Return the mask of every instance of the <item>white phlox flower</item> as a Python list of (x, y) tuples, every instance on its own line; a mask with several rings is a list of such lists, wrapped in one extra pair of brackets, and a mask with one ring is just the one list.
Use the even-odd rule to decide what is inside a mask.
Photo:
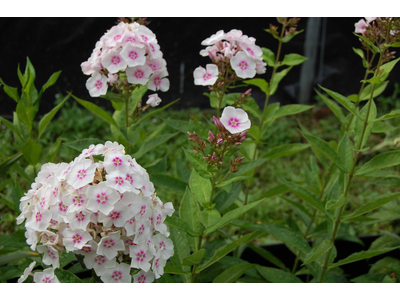
[(251, 127), (251, 123), (246, 112), (243, 110), (239, 108), (235, 108), (231, 106), (226, 106), (228, 107), (225, 107), (222, 113), (220, 120), (221, 122), (228, 131), (233, 134), (242, 132), (245, 130), (249, 129)]
[[(43, 263), (52, 267), (34, 274), (34, 282), (59, 282), (53, 270), (60, 267), (59, 257), (64, 251), (82, 255), (85, 266), (92, 270), (105, 282), (131, 282), (130, 268), (141, 270), (136, 276), (135, 282), (151, 282), (162, 275), (166, 262), (173, 254), (173, 245), (169, 237), (169, 229), (164, 223), (167, 216), (171, 216), (174, 211), (172, 203), (164, 203), (156, 196), (154, 187), (146, 170), (132, 157), (126, 154), (123, 146), (115, 142), (108, 141), (103, 145), (91, 145), (70, 163), (44, 164), (31, 188), (20, 200), (21, 215), (17, 218), (20, 224), (25, 222), (27, 244), (41, 255)], [(19, 281), (23, 282), (31, 272), (34, 264), (24, 272)], [(101, 155), (104, 161), (94, 161)]]

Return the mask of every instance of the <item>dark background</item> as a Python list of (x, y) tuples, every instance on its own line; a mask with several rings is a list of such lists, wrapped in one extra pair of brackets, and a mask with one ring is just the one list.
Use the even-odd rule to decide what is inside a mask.
[[(53, 72), (63, 70), (57, 84), (47, 90), (42, 99), (40, 114), (47, 113), (54, 105), (55, 95), (60, 92), (64, 94), (69, 91), (80, 98), (92, 101), (106, 108), (112, 108), (106, 99), (91, 98), (85, 86), (88, 77), (81, 72), (80, 64), (88, 59), (96, 43), (105, 32), (118, 22), (116, 18), (0, 18), (0, 76), (7, 85), (21, 89), (16, 72), (19, 63), (23, 73), (28, 55), (36, 70), (37, 76), (35, 83), (38, 91)], [(175, 109), (194, 107), (209, 108), (209, 100), (202, 94), (208, 91), (207, 87), (194, 86), (193, 70), (200, 65), (204, 66), (211, 62), (209, 58), (200, 56), (198, 52), (204, 48), (201, 42), (222, 28), (226, 33), (232, 29), (241, 29), (245, 35), (256, 38), (257, 46), (269, 48), (276, 53), (278, 42), (269, 34), (264, 31), (270, 24), (279, 25), (275, 18), (235, 18), (237, 17), (208, 18), (159, 17), (161, 18), (148, 18), (148, 27), (155, 33), (167, 64), (171, 86), (169, 91), (158, 93), (165, 104), (178, 98), (182, 100), (171, 107)], [(323, 58), (317, 58), (315, 83), (345, 95), (357, 93), (364, 74), (361, 59), (353, 52), (352, 47), (361, 48), (359, 41), (353, 34), (355, 24), (361, 17), (341, 18), (327, 17), (326, 22), (326, 39)], [(295, 66), (281, 83), (277, 93), (271, 97), (271, 102), (297, 103), (299, 81), (301, 66)], [(295, 53), (304, 55), (305, 31), (283, 46), (282, 54)], [(16, 107), (16, 103), (0, 90), (0, 114), (8, 117)], [(399, 72), (392, 72), (385, 95), (391, 95), (394, 82), (399, 82)], [(252, 96), (263, 106), (264, 96), (257, 88), (253, 88)], [(297, 29), (305, 29), (309, 18), (301, 18)], [(270, 79), (272, 68), (267, 68), (267, 73), (255, 77)], [(310, 98), (310, 103), (315, 103), (313, 92)], [(321, 65), (323, 74), (318, 74)], [(318, 44), (318, 53), (321, 50)]]

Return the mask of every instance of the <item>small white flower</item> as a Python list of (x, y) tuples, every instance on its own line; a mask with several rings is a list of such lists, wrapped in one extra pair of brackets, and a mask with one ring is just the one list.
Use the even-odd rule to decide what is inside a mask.
[(130, 266), (124, 263), (120, 263), (122, 264), (117, 264), (116, 267), (111, 268), (107, 268), (105, 273), (101, 276), (101, 280), (106, 283), (131, 283), (132, 279), (132, 277), (130, 274)]
[(159, 98), (157, 93), (153, 94), (151, 94), (146, 102), (146, 104), (150, 104), (150, 106), (155, 107), (159, 105), (160, 104), (162, 100)]
[(244, 51), (240, 51), (236, 53), (236, 54), (230, 61), (231, 66), (232, 68), (235, 72), (237, 76), (244, 79), (247, 78), (252, 78), (255, 76), (256, 72), (256, 64), (253, 58), (249, 57)]
[(193, 74), (194, 78), (194, 84), (197, 85), (201, 85), (205, 86), (208, 85), (212, 85), (217, 81), (218, 77), (218, 69), (217, 65), (213, 64), (206, 64), (206, 69), (202, 67), (201, 66), (195, 69)]
[(43, 272), (36, 272), (34, 275), (34, 282), (37, 283), (59, 283), (59, 281), (57, 277), (55, 276), (53, 268), (47, 268), (49, 269), (44, 269)]
[(34, 260), (24, 271), (23, 275), (18, 279), (18, 283), (21, 283), (25, 281), (30, 275), (33, 276), (32, 271), (34, 267), (36, 264), (36, 263)]
[(245, 130), (249, 129), (251, 127), (251, 123), (246, 112), (242, 109), (238, 108), (235, 108), (231, 106), (227, 106), (223, 111), (220, 120), (221, 122), (228, 131), (233, 134), (242, 132)]
[(86, 83), (86, 87), (88, 90), (91, 97), (98, 97), (101, 95), (105, 95), (107, 92), (108, 85), (107, 84), (107, 77), (97, 72), (94, 72), (89, 79), (88, 79)]

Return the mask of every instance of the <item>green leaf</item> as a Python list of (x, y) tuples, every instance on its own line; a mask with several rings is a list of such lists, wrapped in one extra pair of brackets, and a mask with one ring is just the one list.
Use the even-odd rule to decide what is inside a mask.
[(263, 248), (252, 243), (250, 243), (249, 242), (248, 247), (261, 256), (276, 266), (284, 270), (289, 271), (289, 269), (276, 257), (270, 252), (264, 248)]
[(15, 126), (14, 125), (14, 124), (0, 116), (0, 119), (2, 122), (4, 124), (18, 137), (22, 139), (22, 137), (19, 132), (18, 128)]
[(274, 268), (259, 266), (260, 265), (256, 266), (257, 271), (267, 280), (272, 283), (302, 283), (302, 282), (299, 278), (292, 274), (283, 270), (278, 269)]
[(285, 43), (289, 42), (290, 40), (296, 36), (304, 31), (304, 29), (302, 30), (296, 31), (293, 33), (288, 34), (283, 38), (282, 42)]
[(45, 130), (48, 125), (55, 115), (65, 102), (65, 101), (69, 99), (70, 95), (67, 95), (62, 102), (55, 107), (48, 113), (39, 121), (38, 138), (39, 139)]
[(355, 173), (356, 176), (360, 176), (369, 173), (373, 171), (398, 165), (400, 164), (400, 151), (396, 150), (392, 151), (390, 151), (378, 154), (359, 168)]
[(0, 236), (0, 245), (7, 247), (18, 248), (18, 249), (28, 246), (25, 239), (13, 236)]
[(366, 68), (368, 67), (368, 63), (366, 59), (365, 58), (364, 53), (362, 49), (356, 48), (352, 47), (354, 48), (352, 48), (354, 52), (362, 58), (363, 67)]
[(270, 224), (263, 224), (262, 227), (265, 231), (272, 235), (276, 238), (284, 243), (297, 249), (305, 253), (308, 253), (312, 250), (307, 242), (299, 233), (295, 232), (291, 229), (282, 225), (272, 223)]
[(194, 196), (191, 192), (187, 186), (179, 207), (179, 215), (181, 220), (185, 222), (192, 231), (200, 234), (201, 228), (202, 227), (198, 217), (199, 207), (197, 202)]
[(152, 181), (155, 186), (179, 192), (184, 192), (187, 186), (187, 184), (179, 179), (171, 176), (170, 175), (158, 174), (154, 174), (150, 176)]
[(247, 112), (251, 114), (256, 117), (256, 118), (261, 119), (262, 113), (256, 101), (252, 97), (248, 97), (248, 101), (242, 104), (241, 105), (242, 108)]
[(42, 147), (31, 139), (30, 137), (27, 142), (22, 146), (21, 151), (24, 157), (28, 162), (30, 164), (34, 166), (38, 163), (42, 151)]
[[(185, 232), (171, 226), (170, 231), (170, 235), (169, 237), (172, 241), (174, 245), (174, 255), (168, 261), (172, 262), (175, 268), (180, 269), (185, 273), (190, 273), (190, 266), (182, 266), (183, 260), (186, 257), (190, 255), (190, 250), (187, 238)], [(182, 279), (186, 282), (190, 282), (190, 275), (181, 275)]]
[[(373, 95), (373, 98), (375, 98), (381, 94), (386, 88), (386, 87), (389, 82), (390, 81), (385, 81), (379, 84), (375, 84)], [(370, 99), (370, 95), (372, 91), (372, 88), (374, 84), (369, 84), (362, 90), (359, 101), (360, 100), (361, 101)]]
[(307, 139), (310, 144), (316, 148), (321, 152), (329, 159), (334, 163), (336, 164), (336, 166), (347, 174), (349, 173), (341, 158), (336, 152), (330, 145), (330, 144), (323, 140), (317, 137), (311, 135), (304, 132), (301, 132), (303, 136)]
[[(261, 158), (263, 159), (260, 159), (244, 163), (240, 165), (239, 169), (240, 170), (235, 173), (228, 175), (224, 181), (219, 184), (215, 185), (218, 187), (221, 187), (231, 183), (236, 182), (245, 178), (249, 175), (248, 172), (253, 170), (267, 161), (267, 159), (265, 158)], [(253, 176), (252, 173), (251, 176)], [(246, 175), (244, 176), (241, 175)]]
[(378, 84), (382, 83), (381, 78), (379, 77), (373, 77), (371, 78), (366, 80), (362, 80), (359, 82), (365, 82), (374, 84)]
[(113, 102), (118, 103), (124, 103), (126, 102), (124, 98), (118, 93), (119, 94), (110, 91), (108, 90), (106, 94), (107, 95), (100, 95), (101, 98), (106, 99)]
[(285, 55), (283, 60), (281, 63), (281, 65), (294, 66), (299, 65), (308, 60), (309, 59), (301, 55), (292, 53), (294, 54), (289, 54)]
[(371, 133), (383, 133), (395, 130), (397, 128), (393, 126), (384, 122), (374, 122), (372, 127), (371, 129)]
[(354, 153), (352, 147), (352, 143), (348, 137), (347, 132), (345, 132), (342, 138), (338, 147), (338, 154), (341, 158), (343, 162), (344, 165), (348, 171), (349, 172), (351, 170), (354, 158)]
[(54, 272), (60, 283), (83, 283), (83, 281), (78, 277), (74, 274), (68, 271), (57, 268), (56, 268)]
[(171, 265), (172, 264), (167, 263), (165, 267), (164, 268), (164, 273), (173, 274), (187, 274), (189, 273), (185, 272), (182, 270)]
[(186, 222), (179, 218), (174, 215), (165, 219), (165, 224), (171, 226), (189, 234), (190, 236), (195, 237), (200, 236), (200, 232), (197, 232), (190, 228), (190, 227)]
[(164, 110), (171, 106), (180, 100), (181, 99), (177, 99), (159, 108), (146, 113), (143, 117), (138, 120), (133, 123), (135, 124), (133, 124), (135, 127), (142, 122), (150, 118)]
[(199, 175), (196, 171), (197, 170), (192, 170), (192, 172), (189, 179), (189, 186), (191, 191), (199, 203), (203, 208), (208, 208), (209, 205), (211, 201), (211, 194), (212, 188), (211, 181)]
[(382, 81), (386, 80), (386, 79), (389, 75), (392, 70), (396, 64), (400, 59), (400, 57), (396, 59), (382, 65), (379, 70), (380, 70), (381, 73), (378, 75), (379, 77)]
[(20, 152), (17, 153), (11, 156), (2, 162), (0, 164), (0, 173), (2, 174), (6, 171), (15, 163), (24, 155)]
[(270, 95), (274, 95), (277, 89), (280, 82), (289, 72), (293, 67), (294, 66), (291, 66), (279, 72), (275, 73), (275, 75), (272, 82), (270, 84)]
[(350, 101), (349, 99), (338, 93), (325, 88), (321, 86), (318, 86), (323, 90), (330, 96), (337, 101), (343, 106), (350, 112), (362, 121), (364, 120), (362, 118), (357, 111), (355, 104)]
[(118, 126), (115, 121), (110, 114), (105, 111), (98, 106), (91, 102), (80, 99), (69, 93), (74, 99), (87, 109), (105, 121), (111, 125), (117, 127), (118, 129)]
[(183, 148), (185, 154), (188, 160), (189, 160), (197, 174), (204, 178), (208, 179), (212, 178), (212, 174), (208, 171), (208, 165), (201, 154), (199, 153), (193, 153), (193, 151)]
[(200, 221), (204, 226), (206, 228), (208, 228), (212, 226), (217, 223), (221, 218), (221, 216), (219, 212), (215, 209), (205, 209), (203, 210), (198, 212), (198, 216)]
[(23, 102), (25, 101), (21, 101), (17, 103), (16, 111), (17, 115), (20, 121), (24, 123), (28, 128), (30, 131), (32, 128), (34, 119), (38, 110), (36, 107), (32, 106), (28, 106)]
[(263, 59), (267, 64), (268, 67), (274, 67), (276, 60), (275, 55), (270, 49), (263, 47), (260, 49), (262, 49), (263, 55), (262, 54)]
[(357, 261), (371, 258), (391, 251), (400, 248), (400, 246), (395, 246), (397, 247), (393, 247), (382, 249), (369, 249), (365, 251), (362, 251), (354, 253), (350, 255), (344, 259), (340, 260), (337, 262), (329, 266), (329, 268), (333, 268), (350, 263)]
[(348, 215), (343, 215), (342, 219), (344, 220), (348, 220), (366, 213), (376, 209), (377, 208), (396, 199), (400, 197), (400, 193), (395, 193), (387, 195), (383, 195), (368, 201), (368, 202), (361, 205), (357, 210), (352, 213)]
[(231, 206), (237, 199), (242, 189), (242, 182), (239, 182), (232, 184), (232, 187), (229, 193), (226, 198), (225, 197), (223, 203), (220, 203), (216, 202), (216, 207), (215, 207), (218, 211), (223, 212)]
[(182, 266), (190, 266), (194, 265), (199, 264), (206, 254), (206, 250), (203, 248), (193, 253), (187, 257), (183, 258)]
[(11, 87), (5, 84), (3, 80), (0, 77), (0, 83), (4, 85), (3, 89), (8, 96), (18, 103), (20, 101), (20, 97), (19, 97), (17, 88)]
[(281, 106), (276, 112), (274, 115), (274, 118), (284, 117), (285, 116), (297, 114), (310, 109), (314, 107), (313, 105), (293, 104), (289, 104), (287, 105)]
[(268, 160), (290, 155), (304, 150), (310, 147), (310, 144), (306, 144), (294, 143), (293, 144), (289, 144), (281, 145), (277, 147), (270, 149), (267, 153), (263, 155), (263, 158), (268, 158)]
[(341, 122), (342, 123), (347, 124), (348, 122), (346, 118), (343, 113), (342, 109), (333, 101), (321, 93), (316, 89), (315, 90), (315, 91), (317, 94), (330, 109)]
[(242, 264), (239, 264), (231, 267), (227, 269), (218, 275), (213, 281), (213, 283), (232, 283), (236, 281), (238, 279), (249, 269), (254, 267), (255, 265), (253, 264), (246, 263)]
[(338, 208), (342, 206), (346, 203), (347, 199), (344, 195), (342, 195), (336, 200), (330, 200), (325, 204), (325, 208), (328, 209), (332, 210)]
[(295, 194), (300, 198), (305, 201), (312, 206), (320, 211), (325, 213), (325, 210), (323, 206), (320, 201), (319, 197), (315, 194), (306, 188), (294, 183), (287, 180), (281, 177), (277, 177), (278, 181), (279, 181), (285, 185)]
[(50, 87), (56, 83), (62, 71), (60, 69), (60, 71), (53, 73), (48, 80), (42, 87), (39, 93), (38, 98), (38, 99), (42, 99), (41, 98), (45, 90)]
[(255, 86), (259, 87), (261, 91), (268, 95), (269, 91), (268, 83), (265, 79), (257, 78), (253, 78), (253, 79), (242, 81), (246, 84), (254, 85)]
[(258, 205), (263, 201), (266, 199), (261, 199), (263, 200), (256, 201), (246, 205), (240, 207), (230, 211), (223, 215), (223, 216), (217, 223), (212, 226), (207, 228), (205, 231), (205, 235), (209, 235), (211, 233), (228, 224), (232, 221), (236, 219), (240, 216), (242, 215), (252, 208)]
[(380, 49), (376, 46), (366, 37), (362, 35), (359, 35), (353, 32), (354, 35), (363, 40), (368, 44), (375, 53), (380, 53)]
[(66, 146), (67, 146), (80, 152), (81, 152), (85, 149), (89, 148), (89, 146), (93, 144), (93, 145), (102, 144), (105, 142), (101, 140), (96, 138), (85, 138), (87, 139), (82, 139), (71, 142), (67, 142), (62, 144)]
[(380, 117), (372, 121), (372, 122), (376, 122), (384, 120), (386, 120), (394, 118), (400, 117), (400, 109), (395, 109), (397, 110), (392, 110), (391, 112)]
[(185, 121), (169, 119), (163, 119), (163, 122), (167, 123), (169, 126), (179, 131), (184, 133), (191, 132), (191, 133), (199, 129), (195, 124)]
[(323, 255), (330, 249), (333, 247), (333, 243), (331, 241), (325, 240), (324, 240), (317, 246), (312, 249), (305, 257), (303, 265), (308, 264), (314, 261), (315, 261)]
[(213, 254), (207, 261), (202, 264), (196, 269), (196, 273), (200, 273), (203, 270), (216, 262), (231, 252), (238, 247), (250, 241), (254, 238), (260, 233), (258, 232), (253, 232), (248, 234), (247, 234), (238, 239), (227, 244), (215, 250)]
[(142, 146), (140, 148), (133, 156), (137, 159), (141, 158), (142, 156), (158, 146), (164, 143), (170, 139), (178, 134), (179, 133), (173, 133), (171, 134), (166, 134), (159, 136), (157, 136), (149, 140), (144, 142)]
[[(376, 117), (377, 110), (376, 107), (375, 103), (372, 98), (364, 106), (360, 111), (360, 114), (362, 118), (368, 122), (367, 126), (364, 131), (364, 122), (361, 121), (357, 119), (355, 124), (354, 133), (354, 143), (358, 149), (363, 149), (366, 143), (369, 139), (370, 134), (373, 124), (371, 123)], [(370, 106), (368, 117), (368, 120), (366, 120), (369, 106)], [(362, 142), (361, 138), (363, 138)]]

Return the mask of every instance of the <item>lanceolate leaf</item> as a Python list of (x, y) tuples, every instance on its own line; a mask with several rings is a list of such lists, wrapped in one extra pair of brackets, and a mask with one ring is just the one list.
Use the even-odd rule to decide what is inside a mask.
[(325, 240), (318, 245), (318, 246), (313, 248), (305, 257), (303, 265), (308, 264), (316, 260), (323, 255), (331, 248), (332, 248), (333, 244), (331, 241)]
[(244, 83), (256, 86), (260, 88), (263, 93), (268, 94), (269, 90), (268, 83), (266, 80), (259, 78), (252, 78), (254, 79), (246, 80), (245, 79)]
[(173, 133), (171, 134), (166, 134), (158, 136), (155, 137), (147, 141), (145, 141), (138, 151), (132, 156), (138, 159), (148, 152), (160, 145), (164, 143), (176, 135), (177, 135), (177, 133)]
[(351, 254), (351, 255), (344, 259), (340, 260), (337, 262), (329, 266), (329, 268), (334, 268), (339, 266), (357, 261), (366, 259), (386, 253), (396, 249), (400, 249), (400, 245), (395, 247), (380, 249), (371, 249)]
[(198, 218), (199, 206), (196, 200), (191, 192), (187, 186), (186, 190), (181, 202), (179, 209), (179, 211), (180, 219), (184, 221), (192, 231), (196, 233), (200, 233), (202, 224), (200, 223)]
[(54, 272), (60, 283), (83, 283), (83, 281), (78, 277), (74, 274), (68, 271), (62, 269), (56, 268)]
[(320, 88), (326, 92), (329, 95), (341, 104), (350, 112), (362, 121), (363, 121), (361, 117), (357, 111), (356, 107), (349, 99), (338, 93), (325, 88), (320, 86)]
[(277, 158), (297, 153), (306, 149), (310, 147), (310, 144), (292, 143), (294, 144), (289, 144), (283, 145), (270, 149), (267, 153), (263, 155), (263, 158), (268, 158), (268, 160)]
[(203, 224), (205, 228), (208, 228), (219, 222), (219, 221), (221, 218), (221, 216), (219, 212), (215, 209), (205, 209), (203, 210), (198, 212), (199, 219), (202, 224)]
[(301, 55), (292, 53), (294, 54), (289, 54), (285, 55), (283, 60), (281, 63), (281, 65), (285, 65), (292, 66), (299, 65), (309, 59)]
[(292, 68), (294, 66), (289, 66), (289, 67), (281, 71), (276, 73), (273, 82), (271, 83), (270, 90), (270, 95), (276, 94), (275, 93), (276, 91), (280, 82), (289, 72)]
[(392, 193), (394, 194), (384, 195), (380, 196), (374, 199), (370, 200), (366, 203), (362, 205), (355, 211), (349, 215), (345, 215), (343, 216), (343, 220), (348, 220), (356, 217), (371, 211), (383, 205), (400, 197), (400, 193)]
[(384, 81), (384, 82), (377, 84), (369, 84), (365, 87), (361, 93), (360, 97), (359, 101), (368, 100), (372, 97), (370, 95), (372, 91), (372, 87), (374, 86), (373, 98), (375, 98), (381, 94), (386, 88), (386, 87), (389, 82), (390, 81)]
[(22, 146), (21, 150), (25, 159), (27, 160), (29, 164), (33, 165), (33, 166), (37, 164), (39, 160), (41, 154), (42, 148), (40, 145), (35, 142), (30, 138), (29, 138), (27, 142)]
[(321, 93), (316, 89), (314, 90), (323, 101), (330, 109), (341, 122), (347, 124), (347, 120), (346, 117), (345, 117), (341, 107), (340, 107), (333, 101)]
[(203, 270), (216, 262), (231, 252), (238, 247), (250, 241), (254, 238), (260, 233), (256, 231), (245, 235), (240, 238), (225, 245), (215, 250), (214, 254), (205, 262), (199, 266), (195, 273), (197, 273), (201, 272)]
[(179, 218), (174, 215), (173, 215), (170, 217), (166, 218), (165, 223), (166, 224), (170, 226), (174, 227), (181, 230), (185, 232), (191, 236), (196, 237), (200, 235), (200, 232), (197, 232), (189, 226), (186, 222)]
[(254, 264), (244, 263), (245, 264), (241, 264), (233, 266), (227, 269), (217, 276), (213, 281), (213, 283), (233, 283), (243, 275), (245, 271), (255, 266)]
[(0, 174), (2, 174), (23, 156), (24, 155), (20, 152), (19, 152), (11, 156), (5, 160), (0, 163)]
[(267, 280), (272, 283), (302, 283), (302, 281), (296, 276), (288, 272), (279, 269), (267, 267), (260, 266), (256, 266), (257, 269), (260, 274)]
[(84, 149), (89, 148), (89, 146), (93, 144), (95, 145), (104, 143), (102, 140), (94, 138), (89, 138), (85, 139), (78, 140), (71, 142), (63, 143), (63, 145), (67, 146), (80, 152)]
[(189, 182), (189, 186), (191, 191), (199, 203), (203, 208), (208, 208), (209, 205), (211, 201), (210, 200), (212, 188), (211, 182), (210, 180), (200, 176), (195, 170), (193, 170), (190, 176)]
[(400, 164), (400, 151), (396, 150), (392, 151), (390, 151), (378, 154), (359, 168), (355, 173), (356, 176), (360, 176), (371, 172), (377, 170), (394, 166)]
[(193, 253), (187, 257), (183, 258), (182, 266), (189, 266), (197, 264), (199, 264), (203, 258), (206, 254), (206, 250), (203, 248)]
[(40, 120), (39, 124), (38, 139), (40, 138), (44, 131), (55, 115), (65, 102), (65, 101), (69, 99), (70, 95), (67, 95), (62, 102), (55, 107)]
[(341, 158), (333, 148), (325, 141), (317, 137), (311, 135), (304, 132), (301, 132), (303, 136), (307, 139), (310, 144), (316, 148), (321, 152), (329, 159), (334, 163), (336, 164), (336, 166), (346, 173), (349, 173)]
[(208, 179), (212, 178), (212, 175), (207, 169), (208, 164), (207, 163), (204, 159), (202, 155), (197, 153), (194, 153), (190, 150), (183, 148), (185, 154), (187, 158), (191, 163), (194, 169), (196, 170), (197, 174), (204, 178)]
[(289, 270), (280, 260), (267, 250), (261, 247), (257, 246), (252, 243), (249, 243), (248, 246), (250, 248), (255, 252), (273, 264), (278, 267), (284, 270), (289, 271)]

